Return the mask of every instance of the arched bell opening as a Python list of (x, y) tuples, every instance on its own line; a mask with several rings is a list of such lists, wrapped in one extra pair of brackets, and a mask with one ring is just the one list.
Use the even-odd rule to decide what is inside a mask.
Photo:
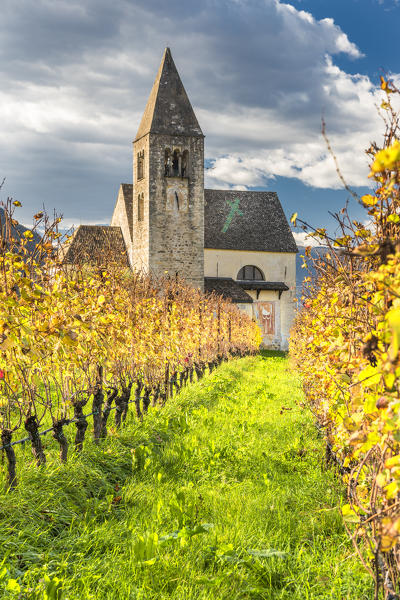
[(164, 165), (164, 174), (166, 177), (171, 176), (172, 172), (172, 153), (170, 148), (166, 148), (165, 150)]
[(181, 166), (181, 177), (188, 177), (189, 171), (189, 154), (188, 150), (186, 150), (182, 153)]
[(181, 163), (181, 154), (179, 150), (175, 149), (172, 156), (172, 176), (178, 177), (180, 175)]
[(164, 152), (164, 176), (167, 177), (182, 177), (180, 178), (188, 177), (189, 171), (189, 151), (187, 150), (182, 151), (178, 148), (171, 150), (170, 148), (166, 148)]
[(144, 150), (142, 151), (137, 153), (137, 179), (139, 180), (144, 178)]

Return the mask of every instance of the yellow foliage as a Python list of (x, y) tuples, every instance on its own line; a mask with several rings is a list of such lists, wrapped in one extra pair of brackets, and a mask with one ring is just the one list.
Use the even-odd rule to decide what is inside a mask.
[(397, 167), (400, 160), (400, 141), (396, 140), (389, 148), (385, 148), (378, 152), (375, 156), (374, 161), (371, 167), (370, 177), (377, 173), (386, 170), (392, 170)]
[[(391, 552), (390, 572), (398, 579), (400, 575), (399, 519), (400, 485), (400, 175), (400, 146), (398, 125), (388, 99), (384, 107), (392, 120), (386, 132), (384, 149), (377, 149), (374, 145), (367, 151), (372, 160), (370, 176), (376, 184), (376, 191), (361, 198), (370, 227), (349, 219), (341, 224), (342, 237), (333, 241), (325, 236), (329, 257), (313, 264), (318, 276), (308, 282), (303, 306), (298, 314), (292, 331), (290, 349), (293, 365), (301, 372), (307, 404), (319, 420), (337, 457), (349, 471), (343, 476), (352, 493), (351, 503), (342, 508), (343, 517), (354, 530), (354, 541), (357, 545), (362, 534), (373, 551)], [(387, 94), (395, 91), (382, 77), (382, 88)], [(358, 515), (361, 506), (369, 518), (364, 522)]]

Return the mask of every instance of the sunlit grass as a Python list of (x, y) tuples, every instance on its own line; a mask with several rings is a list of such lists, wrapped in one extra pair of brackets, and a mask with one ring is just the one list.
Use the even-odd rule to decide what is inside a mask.
[[(59, 465), (54, 454), (46, 467), (38, 470), (32, 463), (20, 473), (20, 488), (14, 493), (0, 496), (0, 541), (10, 573), (22, 587), (22, 598), (43, 598), (44, 576), (58, 577), (63, 600), (188, 599), (294, 599), (370, 599), (371, 585), (356, 557), (344, 530), (338, 510), (343, 492), (333, 473), (323, 468), (323, 446), (309, 416), (295, 404), (302, 394), (299, 380), (288, 369), (286, 356), (274, 352), (266, 354), (225, 363), (210, 376), (184, 390), (162, 410), (153, 409), (142, 425), (131, 419), (119, 435), (110, 437), (98, 447), (88, 442), (81, 457), (72, 457), (67, 465)], [(13, 597), (13, 592), (4, 592), (3, 598)]]

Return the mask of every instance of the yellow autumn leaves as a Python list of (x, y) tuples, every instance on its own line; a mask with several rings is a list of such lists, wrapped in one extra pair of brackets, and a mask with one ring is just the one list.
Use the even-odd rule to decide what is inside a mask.
[[(400, 141), (396, 140), (390, 147), (382, 149), (376, 154), (373, 162), (371, 168), (370, 177), (375, 175), (377, 173), (387, 170), (391, 171), (399, 167), (400, 155)], [(363, 200), (365, 204), (365, 201), (363, 196)]]
[[(386, 94), (385, 107), (388, 111), (388, 125), (385, 135), (385, 146), (379, 149), (374, 145), (367, 151), (371, 159), (370, 176), (376, 188), (360, 199), (367, 212), (368, 227), (345, 216), (338, 224), (341, 236), (332, 241), (326, 235), (324, 241), (328, 248), (325, 256), (314, 265), (318, 278), (310, 281), (292, 332), (291, 351), (293, 363), (301, 371), (307, 402), (323, 428), (332, 451), (343, 467), (343, 478), (349, 490), (348, 502), (342, 508), (343, 517), (353, 531), (353, 541), (357, 547), (362, 536), (367, 543), (363, 546), (371, 560), (380, 554), (378, 568), (387, 561), (394, 585), (400, 578), (400, 286), (400, 135), (397, 115), (392, 109), (388, 95), (398, 92), (382, 78), (382, 89)], [(373, 567), (370, 574), (376, 575)]]
[[(237, 352), (244, 353), (258, 350), (261, 338), (258, 326), (231, 303), (219, 297), (206, 295), (177, 281), (156, 282), (147, 277), (110, 266), (101, 270), (88, 264), (73, 267), (59, 264), (57, 252), (53, 252), (58, 234), (55, 228), (36, 246), (41, 260), (35, 260), (34, 251), (27, 251), (27, 245), (34, 237), (33, 231), (26, 231), (22, 238), (0, 246), (0, 430), (20, 428), (25, 416), (38, 410), (37, 418), (42, 420), (47, 412), (54, 420), (70, 416), (75, 397), (88, 401), (96, 386), (99, 365), (103, 368), (105, 385), (116, 389), (138, 380), (155, 389), (166, 385), (168, 378), (196, 365), (203, 366)], [(5, 215), (12, 222), (12, 212), (6, 208)], [(44, 215), (38, 213), (34, 218), (43, 219)]]

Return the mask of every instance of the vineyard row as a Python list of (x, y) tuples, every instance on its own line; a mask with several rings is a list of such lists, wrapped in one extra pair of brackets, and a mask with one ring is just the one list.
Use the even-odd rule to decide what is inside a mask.
[[(27, 433), (38, 466), (46, 461), (41, 440), (42, 434), (52, 431), (54, 439), (59, 443), (61, 461), (67, 461), (68, 442), (63, 430), (67, 424), (75, 423), (74, 451), (81, 452), (88, 424), (84, 409), (91, 401), (93, 421), (93, 436), (96, 443), (107, 434), (107, 421), (111, 410), (115, 410), (116, 428), (125, 420), (132, 392), (138, 418), (142, 419), (151, 403), (164, 405), (173, 390), (212, 369), (224, 359), (257, 351), (261, 340), (258, 326), (232, 304), (221, 297), (188, 287), (176, 278), (157, 281), (145, 276), (103, 261), (108, 252), (104, 248), (101, 256), (72, 265), (63, 264), (59, 245), (58, 218), (52, 223), (42, 212), (35, 215), (36, 225), (21, 236), (17, 235), (13, 204), (10, 200), (4, 208), (4, 219), (0, 225), (0, 416), (1, 442), (7, 456), (9, 488), (16, 485), (16, 462), (13, 438), (23, 428)], [(41, 231), (41, 242), (33, 246), (34, 228)]]
[(303, 307), (296, 320), (291, 339), (292, 361), (301, 372), (307, 405), (313, 412), (327, 438), (328, 457), (338, 463), (348, 490), (348, 503), (342, 507), (344, 520), (361, 560), (375, 581), (375, 600), (384, 591), (385, 599), (400, 599), (400, 284), (400, 115), (392, 107), (393, 97), (398, 99), (400, 91), (382, 77), (381, 85), (385, 98), (381, 107), (386, 125), (383, 146), (371, 145), (367, 152), (370, 159), (370, 181), (374, 183), (374, 190), (359, 199), (366, 212), (361, 222), (352, 219), (345, 208), (335, 216), (340, 236), (332, 238), (325, 229), (311, 229), (305, 222), (296, 221), (325, 247), (319, 258), (313, 261), (310, 248), (306, 248), (304, 259), (306, 264), (313, 263), (314, 277), (309, 277), (303, 297)]

